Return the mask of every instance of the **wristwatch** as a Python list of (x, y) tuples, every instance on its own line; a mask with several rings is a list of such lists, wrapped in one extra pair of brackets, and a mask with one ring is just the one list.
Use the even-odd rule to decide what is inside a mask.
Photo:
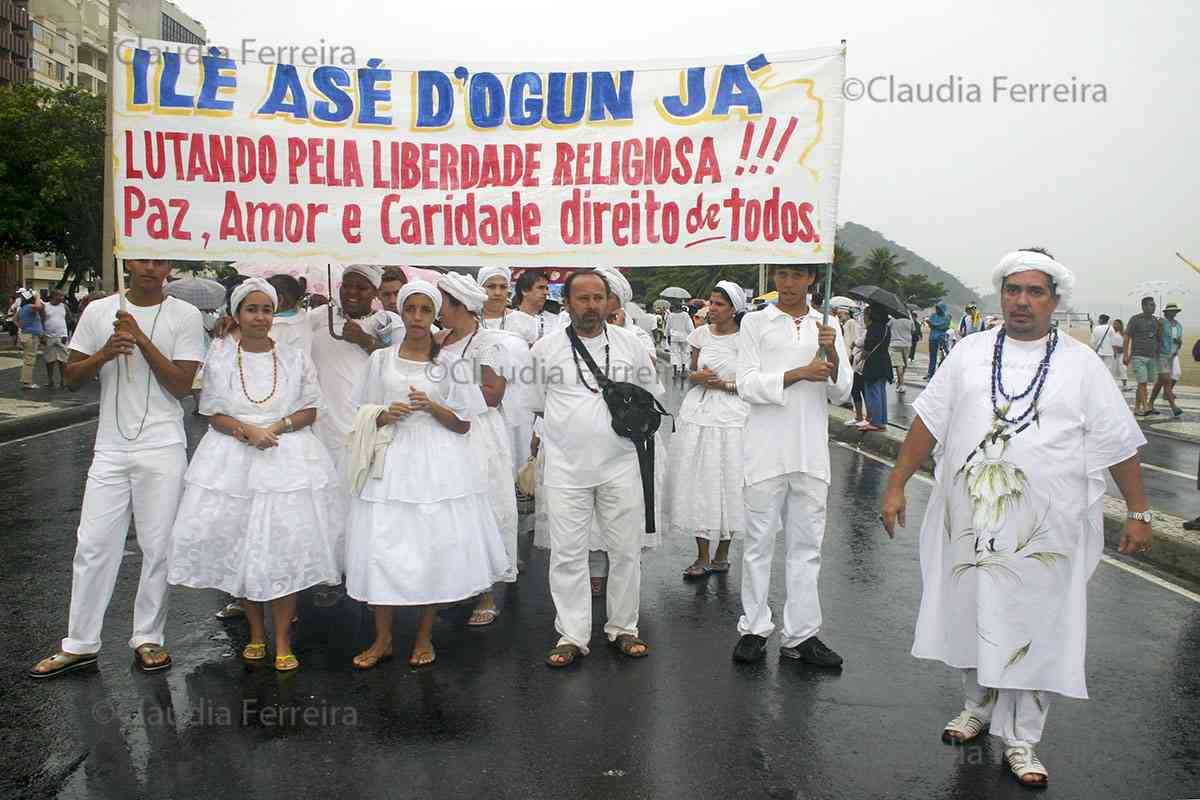
[(1148, 524), (1152, 523), (1153, 515), (1151, 511), (1147, 510), (1142, 512), (1132, 511), (1127, 511), (1127, 517), (1128, 519), (1142, 522)]

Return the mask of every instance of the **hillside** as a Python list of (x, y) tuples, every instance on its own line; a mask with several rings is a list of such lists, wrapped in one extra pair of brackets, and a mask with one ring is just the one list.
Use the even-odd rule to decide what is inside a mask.
[(860, 262), (876, 247), (886, 247), (897, 254), (905, 262), (904, 273), (925, 275), (930, 281), (940, 281), (947, 290), (946, 299), (953, 306), (963, 306), (969, 301), (980, 299), (977, 293), (963, 285), (956, 277), (936, 266), (907, 248), (888, 239), (878, 232), (865, 226), (848, 221), (838, 229), (837, 242), (846, 247), (857, 256)]

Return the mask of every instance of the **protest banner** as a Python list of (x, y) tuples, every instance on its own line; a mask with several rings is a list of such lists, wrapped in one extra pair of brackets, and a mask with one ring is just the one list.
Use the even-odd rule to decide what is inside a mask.
[(113, 167), (115, 248), (120, 257), (222, 260), (265, 258), (412, 265), (645, 265), (759, 263), (826, 263), (831, 260), (836, 223), (843, 120), (844, 47), (737, 58), (592, 64), (406, 64), (361, 56), (348, 48), (305, 48), (283, 61), (279, 53), (127, 39), (115, 48)]

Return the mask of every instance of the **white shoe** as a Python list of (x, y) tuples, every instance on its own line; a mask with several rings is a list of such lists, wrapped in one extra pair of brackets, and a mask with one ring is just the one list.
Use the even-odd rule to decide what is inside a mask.
[(860, 425), (860, 421), (852, 418), (847, 420), (844, 425), (848, 427)]

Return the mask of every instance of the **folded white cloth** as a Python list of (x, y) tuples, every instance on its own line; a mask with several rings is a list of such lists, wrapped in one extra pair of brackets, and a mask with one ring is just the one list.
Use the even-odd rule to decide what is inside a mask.
[(381, 479), (383, 474), (385, 454), (394, 437), (395, 428), (391, 425), (380, 427), (376, 424), (376, 419), (381, 412), (387, 410), (387, 406), (376, 404), (363, 404), (358, 409), (355, 416), (353, 428), (349, 437), (349, 457), (347, 461), (347, 471), (352, 494), (359, 497), (369, 478)]

